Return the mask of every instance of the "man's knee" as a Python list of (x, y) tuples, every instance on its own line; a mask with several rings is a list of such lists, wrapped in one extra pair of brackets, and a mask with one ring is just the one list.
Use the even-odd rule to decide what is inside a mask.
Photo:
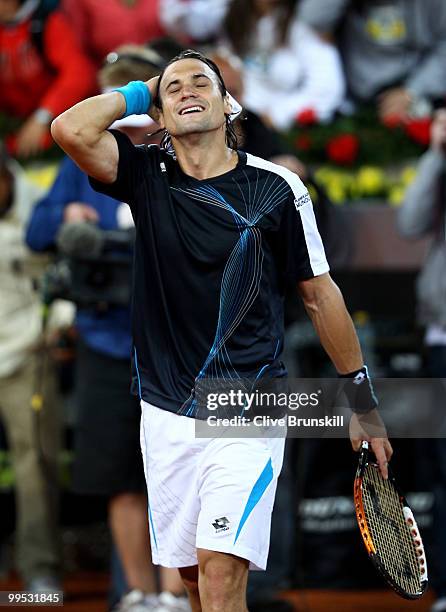
[(223, 553), (205, 550), (200, 550), (198, 554), (200, 577), (200, 593), (207, 601), (211, 610), (225, 610), (225, 605), (232, 601), (244, 601), (246, 589), (248, 570), (248, 561), (232, 555)]

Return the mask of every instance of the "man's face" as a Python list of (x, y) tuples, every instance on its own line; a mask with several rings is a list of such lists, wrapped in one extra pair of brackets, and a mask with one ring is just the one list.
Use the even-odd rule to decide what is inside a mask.
[(171, 136), (176, 137), (197, 133), (203, 133), (216, 130), (225, 125), (225, 114), (232, 112), (227, 97), (223, 98), (218, 82), (218, 78), (211, 68), (201, 61), (196, 59), (184, 59), (174, 63), (165, 70), (160, 86), (160, 97), (162, 105), (159, 121), (160, 126), (168, 131)]
[(0, 0), (0, 23), (2, 22), (6, 23), (12, 20), (19, 9), (20, 5), (19, 0)]

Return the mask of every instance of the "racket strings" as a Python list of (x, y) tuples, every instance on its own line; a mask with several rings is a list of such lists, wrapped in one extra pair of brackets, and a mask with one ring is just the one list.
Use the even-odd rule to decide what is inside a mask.
[(363, 477), (363, 500), (364, 510), (372, 539), (383, 566), (393, 580), (408, 593), (417, 594), (420, 590), (420, 568), (413, 540), (404, 518), (400, 497), (390, 480), (384, 480), (375, 466), (369, 464), (366, 468)]

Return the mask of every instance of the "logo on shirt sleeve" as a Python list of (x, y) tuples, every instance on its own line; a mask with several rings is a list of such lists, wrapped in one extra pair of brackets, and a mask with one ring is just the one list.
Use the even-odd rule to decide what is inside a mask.
[(306, 192), (297, 198), (294, 199), (294, 203), (296, 210), (298, 210), (307, 204), (311, 203), (311, 198), (307, 190)]

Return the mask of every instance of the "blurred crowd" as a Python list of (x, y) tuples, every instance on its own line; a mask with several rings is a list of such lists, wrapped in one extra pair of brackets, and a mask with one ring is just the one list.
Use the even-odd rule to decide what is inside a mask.
[(287, 130), (299, 121), (330, 122), (340, 114), (354, 112), (355, 105), (366, 102), (375, 105), (382, 121), (388, 124), (403, 123), (413, 117), (430, 116), (433, 108), (446, 94), (445, 62), (446, 10), (441, 0), (384, 1), (372, 0), (152, 0), (111, 0), (106, 7), (94, 0), (2, 0), (0, 7), (0, 48), (2, 67), (0, 78), (0, 111), (17, 121), (17, 129), (8, 134), (7, 145), (10, 153), (26, 157), (51, 145), (49, 126), (52, 119), (75, 102), (99, 91), (97, 72), (109, 54), (123, 44), (149, 45), (161, 37), (169, 36), (181, 46), (220, 49), (235, 58), (243, 81), (242, 104), (260, 116), (266, 124), (279, 130)]
[[(54, 183), (46, 190), (31, 182), (22, 166), (54, 149), (49, 126), (57, 115), (86, 97), (111, 90), (133, 80), (147, 80), (159, 73), (169, 60), (185, 48), (199, 48), (218, 64), (229, 92), (242, 104), (245, 113), (236, 125), (242, 149), (295, 171), (317, 196), (316, 214), (329, 251), (340, 246), (330, 219), (330, 204), (314, 177), (314, 168), (303, 163), (286, 142), (284, 134), (303, 125), (335, 123), (364, 104), (373, 106), (380, 121), (391, 128), (422, 117), (431, 122), (429, 144), (398, 216), (399, 231), (408, 238), (433, 233), (435, 242), (419, 283), (419, 324), (425, 326), (430, 375), (446, 378), (446, 196), (444, 185), (446, 159), (446, 57), (446, 3), (442, 0), (63, 0), (0, 0), (0, 299), (0, 413), (15, 471), (16, 503), (16, 567), (28, 591), (61, 589), (63, 560), (58, 535), (58, 461), (64, 425), (56, 381), (61, 362), (60, 347), (67, 341), (76, 345), (74, 455), (71, 486), (80, 495), (106, 495), (113, 546), (113, 572), (110, 605), (114, 610), (176, 612), (189, 609), (176, 570), (154, 571), (149, 554), (144, 472), (139, 447), (139, 404), (128, 392), (131, 348), (129, 286), (133, 223), (127, 205), (93, 191), (86, 176), (68, 157), (61, 158)], [(53, 300), (53, 285), (62, 282), (63, 272), (59, 266), (56, 278), (42, 282), (42, 272), (60, 251), (74, 258), (86, 255), (91, 248), (91, 267), (78, 273), (110, 276), (121, 289), (101, 298), (80, 296), (75, 313), (65, 303)], [(129, 116), (112, 126), (125, 132), (135, 144), (158, 143), (157, 127), (148, 116)], [(444, 532), (443, 516), (446, 511), (446, 450), (439, 440), (435, 451), (442, 470), (437, 479), (438, 523)], [(446, 609), (446, 572), (437, 581), (436, 612)], [(269, 597), (276, 587), (287, 585), (286, 578), (273, 566)], [(286, 497), (289, 484), (285, 467), (277, 507)], [(81, 234), (86, 222), (99, 230), (95, 238)]]

